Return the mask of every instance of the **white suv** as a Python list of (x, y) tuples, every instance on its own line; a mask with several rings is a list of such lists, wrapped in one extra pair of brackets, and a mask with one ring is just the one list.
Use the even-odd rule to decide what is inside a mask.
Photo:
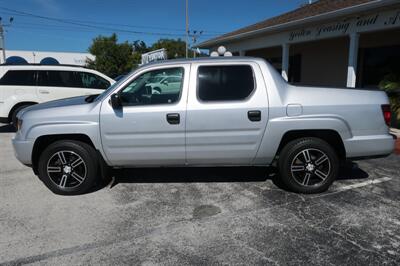
[(31, 64), (29, 65), (0, 65), (0, 123), (11, 123), (15, 124), (16, 118), (16, 114), (25, 107), (35, 104), (63, 98), (85, 95), (100, 94), (116, 81), (97, 71), (78, 66), (56, 65), (39, 65)]

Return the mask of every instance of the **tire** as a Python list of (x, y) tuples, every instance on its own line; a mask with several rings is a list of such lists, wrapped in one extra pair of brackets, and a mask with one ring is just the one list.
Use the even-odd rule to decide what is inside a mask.
[(309, 138), (302, 138), (294, 140), (285, 145), (279, 156), (278, 166), (281, 180), (288, 189), (294, 192), (308, 194), (318, 193), (326, 191), (332, 183), (337, 177), (339, 170), (339, 159), (334, 149), (326, 142), (320, 139), (311, 137)]
[(29, 104), (27, 105), (22, 105), (18, 107), (14, 110), (13, 111), (11, 115), (11, 122), (14, 128), (16, 129), (17, 125), (17, 116), (18, 112), (25, 108), (30, 106)]
[(39, 177), (50, 190), (56, 194), (63, 195), (75, 195), (87, 193), (96, 183), (98, 176), (98, 166), (99, 164), (97, 154), (93, 147), (83, 142), (71, 140), (60, 140), (49, 145), (40, 156), (38, 164), (38, 171)]

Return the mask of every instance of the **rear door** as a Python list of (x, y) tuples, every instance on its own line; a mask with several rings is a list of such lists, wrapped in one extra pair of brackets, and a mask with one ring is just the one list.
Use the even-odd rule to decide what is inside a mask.
[(71, 97), (84, 95), (85, 93), (82, 88), (82, 84), (80, 80), (76, 76), (74, 71), (56, 70), (38, 70), (38, 80), (37, 93), (40, 100), (42, 102)]
[(191, 79), (193, 86), (189, 91), (186, 125), (186, 148), (187, 164), (192, 165), (249, 165), (255, 157), (265, 129), (268, 118), (268, 102), (265, 84), (259, 67), (256, 63), (248, 62), (234, 64), (212, 63), (206, 64), (195, 63), (192, 67)]
[(110, 82), (92, 73), (80, 71), (54, 70), (38, 70), (38, 83), (37, 92), (38, 96), (42, 102), (58, 99), (86, 95), (97, 94), (101, 93), (110, 86)]
[(36, 93), (36, 71), (32, 70), (27, 70), (9, 69), (3, 76), (0, 81), (1, 89), (1, 100), (4, 104), (4, 107), (7, 112), (18, 102), (36, 102), (38, 101)]

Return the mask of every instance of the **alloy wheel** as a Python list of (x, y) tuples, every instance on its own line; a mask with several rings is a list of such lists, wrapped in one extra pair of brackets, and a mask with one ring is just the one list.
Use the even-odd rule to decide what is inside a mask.
[(74, 188), (78, 186), (83, 183), (87, 175), (87, 168), (85, 163), (81, 156), (74, 152), (66, 150), (61, 150), (63, 151), (58, 151), (51, 156), (47, 163), (47, 172), (48, 176), (53, 183), (62, 189)]
[(296, 154), (291, 163), (291, 174), (293, 178), (296, 182), (302, 186), (318, 186), (322, 184), (331, 173), (331, 162), (328, 156), (322, 151), (318, 149), (305, 149)]

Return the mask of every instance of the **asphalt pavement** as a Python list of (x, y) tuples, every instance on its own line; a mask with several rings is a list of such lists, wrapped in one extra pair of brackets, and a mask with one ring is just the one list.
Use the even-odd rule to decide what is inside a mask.
[(136, 265), (186, 265), (253, 264), (283, 265), (400, 265), (400, 156), (394, 154), (384, 159), (361, 161), (343, 168), (340, 177), (327, 192), (316, 195), (301, 195), (284, 191), (274, 184), (272, 170), (265, 168), (135, 169), (122, 171), (115, 177), (115, 182), (85, 195), (69, 197), (56, 195), (47, 189), (28, 167), (23, 166), (15, 159), (10, 141), (13, 135), (7, 126), (0, 127), (0, 265), (11, 265), (31, 264), (36, 265), (113, 265), (117, 264)]

